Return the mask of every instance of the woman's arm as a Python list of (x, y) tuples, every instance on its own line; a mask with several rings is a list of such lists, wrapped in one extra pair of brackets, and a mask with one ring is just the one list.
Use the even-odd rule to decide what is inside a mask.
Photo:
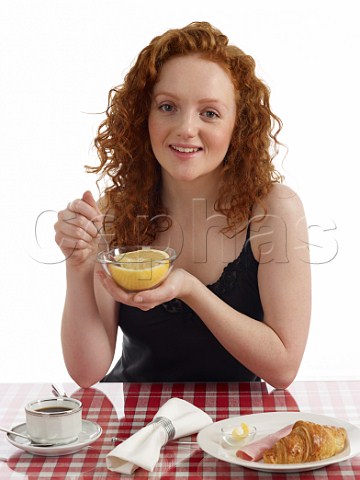
[[(184, 300), (200, 317), (220, 342), (229, 352), (249, 369), (269, 383), (278, 388), (286, 388), (296, 376), (304, 351), (309, 329), (311, 305), (311, 292), (310, 263), (307, 238), (307, 227), (303, 207), (298, 197), (290, 189), (281, 186), (274, 188), (266, 200), (267, 216), (260, 223), (253, 222), (251, 226), (252, 237), (251, 246), (259, 262), (258, 281), (260, 296), (264, 312), (264, 322), (258, 322), (236, 311), (224, 303), (193, 278), (190, 293)], [(256, 212), (261, 219), (261, 209)], [(198, 302), (198, 297), (204, 300)]]
[(64, 359), (70, 376), (82, 387), (87, 387), (102, 379), (109, 369), (115, 352), (117, 329), (116, 305), (113, 299), (102, 287), (94, 276), (96, 269), (96, 256), (99, 245), (99, 232), (102, 216), (90, 192), (86, 192), (81, 200), (74, 201), (63, 211), (59, 213), (58, 221), (55, 226), (56, 234), (56, 240), (66, 257), (66, 273), (67, 287), (61, 329), (61, 335)]
[(116, 306), (114, 301), (101, 286), (101, 291), (94, 285), (99, 282), (94, 277), (94, 269), (73, 271), (70, 267), (67, 271), (67, 289), (61, 327), (61, 336), (64, 359), (68, 372), (75, 382), (82, 387), (88, 387), (101, 380), (109, 369), (115, 352), (117, 333)]

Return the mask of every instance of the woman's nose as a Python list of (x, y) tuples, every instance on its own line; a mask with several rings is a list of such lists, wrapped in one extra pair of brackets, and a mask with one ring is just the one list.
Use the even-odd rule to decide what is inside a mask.
[(181, 115), (179, 119), (178, 130), (177, 135), (182, 138), (192, 138), (196, 136), (199, 128), (198, 123), (199, 120), (196, 114), (190, 112), (185, 114)]

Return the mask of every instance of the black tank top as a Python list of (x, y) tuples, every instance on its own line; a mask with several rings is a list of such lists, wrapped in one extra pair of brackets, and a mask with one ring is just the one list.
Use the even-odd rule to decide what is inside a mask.
[[(145, 312), (139, 309), (122, 304), (119, 309), (119, 318), (118, 323), (123, 333), (122, 356), (114, 368), (103, 380), (110, 382), (206, 382), (256, 381), (261, 380), (235, 359), (218, 341), (197, 315), (185, 303), (178, 299), (174, 299)], [(214, 284), (208, 285), (209, 289), (230, 306), (257, 321), (263, 321), (263, 312), (257, 282), (258, 263), (253, 254), (250, 242), (250, 225), (247, 230), (245, 244), (239, 256), (225, 267), (221, 276)]]

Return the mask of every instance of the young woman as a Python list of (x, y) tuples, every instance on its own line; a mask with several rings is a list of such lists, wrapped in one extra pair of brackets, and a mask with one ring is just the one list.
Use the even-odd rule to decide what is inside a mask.
[[(66, 257), (67, 289), (62, 326), (62, 339), (65, 362), (70, 375), (81, 386), (89, 386), (100, 380), (129, 382), (238, 381), (263, 380), (278, 388), (286, 388), (295, 378), (305, 349), (310, 319), (310, 266), (304, 210), (298, 195), (284, 185), (272, 162), (278, 150), (281, 121), (270, 109), (268, 88), (256, 76), (254, 59), (229, 43), (226, 36), (206, 22), (197, 22), (180, 29), (170, 30), (153, 40), (140, 54), (121, 86), (110, 91), (106, 118), (100, 126), (95, 142), (101, 165), (88, 170), (108, 176), (110, 182), (97, 204), (89, 191), (60, 212), (55, 226), (57, 242)], [(173, 268), (162, 285), (150, 290), (133, 293), (124, 291), (102, 272), (96, 261), (98, 251), (110, 245), (139, 245), (170, 245), (179, 253)], [(123, 331), (122, 356), (112, 371), (108, 373), (114, 356), (118, 327)]]

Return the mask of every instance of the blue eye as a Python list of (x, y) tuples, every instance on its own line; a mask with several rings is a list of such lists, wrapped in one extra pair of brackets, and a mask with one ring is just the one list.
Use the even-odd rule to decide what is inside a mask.
[(205, 117), (211, 119), (217, 118), (220, 116), (217, 113), (211, 110), (209, 110), (204, 112)]
[(169, 104), (162, 104), (164, 105), (160, 105), (159, 109), (165, 112), (172, 112), (173, 110), (173, 106)]

